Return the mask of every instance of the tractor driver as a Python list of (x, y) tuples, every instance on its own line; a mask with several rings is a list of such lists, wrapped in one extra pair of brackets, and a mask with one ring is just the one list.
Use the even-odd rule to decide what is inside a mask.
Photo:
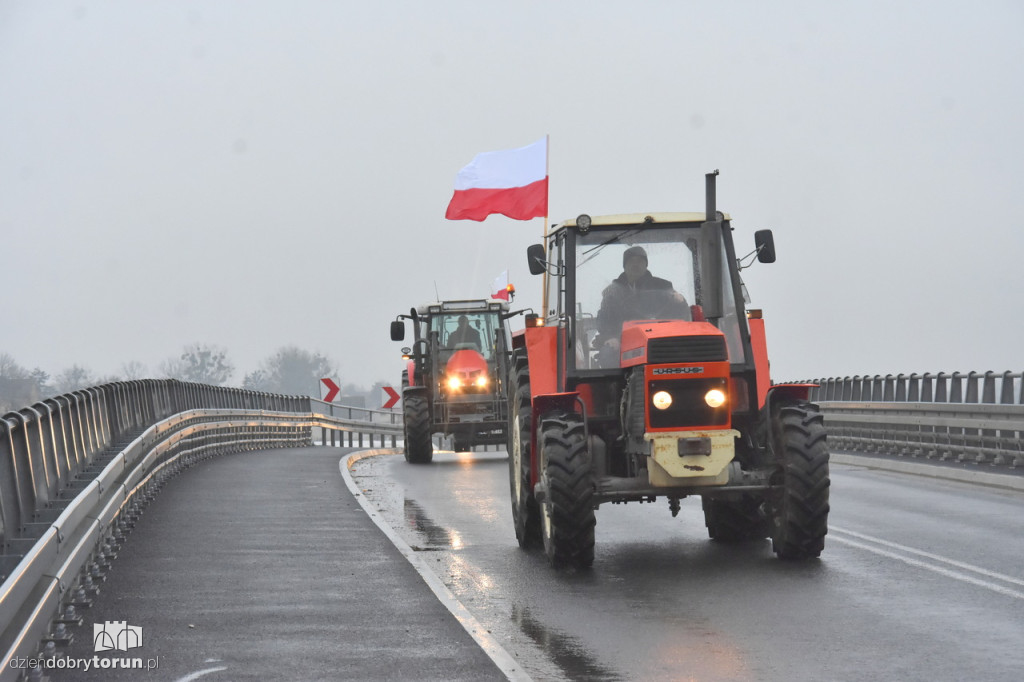
[(648, 257), (643, 247), (633, 245), (623, 253), (623, 272), (602, 291), (602, 302), (597, 317), (599, 335), (595, 337), (593, 346), (598, 352), (598, 364), (603, 367), (616, 367), (620, 365), (619, 359), (620, 339), (623, 323), (630, 320), (668, 318), (691, 320), (689, 305), (682, 294), (674, 290), (671, 281), (653, 276), (648, 269)]
[(477, 330), (472, 328), (466, 315), (460, 315), (458, 319), (458, 327), (449, 335), (447, 344), (449, 348), (455, 348), (460, 344), (467, 343), (475, 345), (478, 350), (482, 349), (480, 334)]

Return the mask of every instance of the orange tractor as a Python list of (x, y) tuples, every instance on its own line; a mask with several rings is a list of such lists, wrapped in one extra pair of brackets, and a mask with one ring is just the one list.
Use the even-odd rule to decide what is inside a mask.
[(433, 458), (433, 434), (451, 436), (455, 450), (466, 450), (478, 444), (506, 444), (507, 402), (503, 378), (507, 375), (508, 340), (507, 321), (510, 315), (507, 302), (492, 300), (456, 300), (430, 303), (411, 310), (391, 323), (391, 340), (402, 341), (405, 337), (405, 319), (411, 320), (414, 334), (413, 346), (402, 351), (409, 359), (402, 375), (405, 457), (409, 463), (430, 463)]
[(746, 261), (775, 262), (774, 241), (770, 229), (755, 232), (755, 251), (737, 259), (729, 217), (716, 211), (716, 172), (707, 174), (705, 213), (658, 213), (579, 218), (553, 226), (545, 242), (528, 248), (530, 273), (544, 275), (544, 314), (527, 317), (526, 328), (513, 334), (509, 374), (509, 464), (513, 519), (518, 542), (524, 548), (542, 546), (554, 567), (585, 568), (594, 562), (595, 510), (604, 503), (650, 502), (666, 497), (674, 517), (684, 497), (700, 495), (708, 534), (717, 541), (734, 542), (771, 538), (774, 552), (784, 560), (819, 557), (827, 530), (829, 476), (825, 429), (818, 407), (808, 401), (809, 384), (771, 384), (762, 311), (746, 309), (746, 289), (739, 275)]

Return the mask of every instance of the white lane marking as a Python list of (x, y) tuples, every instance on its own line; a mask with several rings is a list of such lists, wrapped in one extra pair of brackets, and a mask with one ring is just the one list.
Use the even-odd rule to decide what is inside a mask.
[(339, 462), (339, 469), (346, 484), (364, 510), (419, 574), (438, 598), (509, 680), (525, 682), (531, 682), (532, 678), (523, 670), (521, 666), (474, 617), (441, 580), (397, 533), (391, 527), (380, 512), (373, 507), (354, 481), (349, 470), (355, 462), (366, 457), (391, 454), (401, 454), (399, 450), (379, 449), (356, 452), (345, 456)]
[(892, 552), (867, 544), (845, 538), (839, 535), (834, 535), (830, 533), (831, 540), (890, 558), (964, 582), (978, 586), (1009, 597), (1024, 600), (1024, 593), (1005, 587), (1001, 585), (949, 569)]
[(175, 681), (176, 682), (192, 682), (197, 679), (211, 673), (226, 670), (228, 666), (221, 666), (202, 670), (192, 673)]
[(1019, 579), (969, 564), (906, 546), (852, 531), (830, 526), (829, 531), (835, 531), (861, 539), (947, 564), (969, 571), (990, 577), (999, 580), (1017, 585), (1024, 586), (1024, 580)]

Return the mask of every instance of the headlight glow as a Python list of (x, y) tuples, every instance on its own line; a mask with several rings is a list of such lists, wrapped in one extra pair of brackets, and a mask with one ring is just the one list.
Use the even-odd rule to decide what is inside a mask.
[(485, 375), (481, 375), (476, 378), (475, 383), (477, 387), (483, 388), (488, 385), (488, 377)]
[(458, 377), (453, 375), (448, 377), (447, 384), (448, 388), (454, 390), (458, 390), (461, 386), (461, 381)]
[(718, 389), (712, 389), (706, 393), (704, 398), (706, 403), (713, 408), (718, 408), (725, 404), (726, 400), (726, 396), (724, 392)]
[(672, 395), (666, 391), (657, 391), (652, 397), (652, 402), (655, 407), (660, 410), (664, 410), (670, 407), (672, 403)]

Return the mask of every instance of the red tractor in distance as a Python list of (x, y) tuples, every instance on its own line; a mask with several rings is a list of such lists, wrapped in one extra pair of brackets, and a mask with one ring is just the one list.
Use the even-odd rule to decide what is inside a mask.
[(512, 511), (517, 540), (523, 548), (542, 546), (555, 567), (583, 568), (594, 562), (596, 508), (605, 503), (651, 502), (665, 497), (674, 517), (684, 497), (700, 495), (708, 534), (716, 541), (735, 542), (771, 538), (774, 552), (782, 559), (817, 558), (824, 547), (829, 507), (829, 457), (823, 420), (817, 406), (808, 402), (809, 384), (771, 385), (762, 311), (747, 310), (742, 261), (775, 262), (774, 241), (770, 229), (755, 232), (756, 251), (737, 259), (729, 216), (716, 211), (716, 171), (707, 175), (705, 213), (658, 213), (579, 218), (553, 226), (545, 242), (528, 248), (530, 273), (544, 275), (544, 315), (527, 318), (526, 328), (513, 334), (509, 381), (509, 458)]
[(454, 300), (429, 303), (412, 309), (391, 323), (391, 340), (402, 341), (405, 337), (405, 319), (411, 320), (414, 336), (413, 346), (402, 350), (409, 359), (402, 375), (405, 457), (410, 464), (431, 463), (433, 456), (433, 435), (437, 433), (452, 437), (454, 450), (466, 450), (478, 444), (506, 444), (507, 402), (504, 378), (507, 374), (508, 346), (507, 320), (510, 316), (507, 302), (492, 300)]

